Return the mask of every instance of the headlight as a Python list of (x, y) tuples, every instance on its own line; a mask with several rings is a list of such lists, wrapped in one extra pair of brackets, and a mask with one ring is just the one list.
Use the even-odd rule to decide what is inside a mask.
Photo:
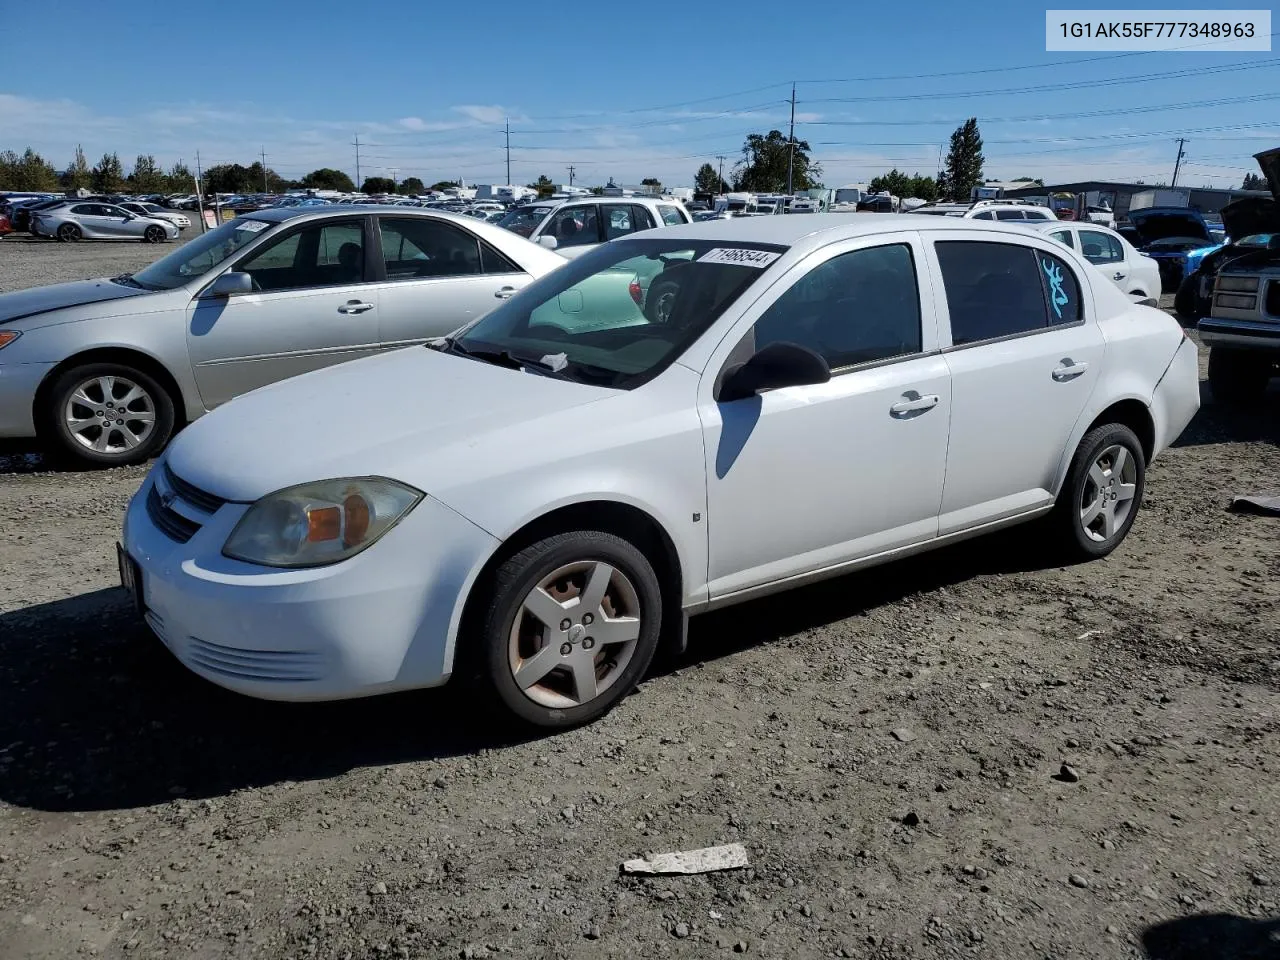
[(4, 330), (0, 330), (0, 350), (17, 339), (21, 335), (21, 331)]
[(287, 488), (260, 499), (243, 516), (230, 535), (222, 551), (225, 556), (257, 564), (279, 567), (313, 567), (336, 563), (349, 558), (373, 544), (411, 510), (424, 496), (423, 492), (386, 478), (367, 477), (319, 481)]
[(1260, 277), (1228, 276), (1219, 276), (1216, 287), (1220, 291), (1235, 291), (1256, 293), (1259, 287)]

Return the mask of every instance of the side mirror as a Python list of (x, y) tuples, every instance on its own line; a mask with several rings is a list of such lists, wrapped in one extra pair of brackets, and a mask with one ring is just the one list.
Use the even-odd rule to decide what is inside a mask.
[(205, 297), (227, 297), (238, 294), (252, 292), (253, 286), (252, 276), (243, 272), (230, 271), (219, 276), (205, 292)]
[(549, 235), (543, 235), (538, 238), (537, 243), (544, 248), (551, 250), (556, 250), (558, 247), (558, 240), (555, 236)]
[(1267, 247), (1268, 251), (1280, 251), (1280, 233), (1275, 233), (1270, 236)]
[(792, 386), (826, 383), (830, 380), (831, 372), (827, 362), (815, 352), (805, 347), (789, 342), (774, 342), (758, 351), (744, 363), (730, 368), (726, 371), (716, 398), (718, 402), (725, 403), (751, 397), (761, 390)]

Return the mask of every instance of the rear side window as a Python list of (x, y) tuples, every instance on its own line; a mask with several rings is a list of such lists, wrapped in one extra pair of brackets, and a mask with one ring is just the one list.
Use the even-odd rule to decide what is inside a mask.
[(973, 219), (977, 219), (990, 220), (994, 219), (990, 212), (982, 212), (974, 215)]
[(659, 205), (658, 209), (663, 221), (664, 225), (678, 225), (687, 222), (685, 218), (681, 213), (679, 209), (673, 206), (663, 205)]
[(1003, 221), (1016, 220), (1024, 220), (1027, 218), (1021, 210), (1000, 210), (996, 212), (996, 219)]
[(953, 344), (958, 346), (1041, 330), (1053, 325), (1077, 322), (1081, 315), (1079, 285), (1069, 267), (1057, 257), (1021, 245), (971, 241), (943, 241), (936, 244), (949, 309)]
[(1039, 211), (1025, 211), (1025, 219), (1030, 220), (1045, 221), (1051, 218), (1046, 213)]
[(1124, 257), (1124, 251), (1115, 237), (1100, 231), (1091, 230), (1080, 232), (1082, 254), (1092, 263), (1097, 264), (1122, 261)]
[(1069, 247), (1074, 247), (1073, 237), (1069, 230), (1056, 230), (1049, 233), (1050, 237), (1063, 243)]

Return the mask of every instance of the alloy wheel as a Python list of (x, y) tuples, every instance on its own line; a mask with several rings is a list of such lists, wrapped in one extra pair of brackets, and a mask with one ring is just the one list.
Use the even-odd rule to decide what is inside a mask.
[(1080, 503), (1080, 522), (1085, 533), (1091, 539), (1098, 542), (1107, 542), (1123, 529), (1134, 507), (1138, 471), (1136, 460), (1123, 445), (1113, 444), (1100, 452), (1087, 474)]
[(508, 662), (517, 686), (531, 701), (554, 710), (586, 705), (604, 693), (623, 675), (636, 650), (641, 632), (640, 600), (634, 584), (619, 568), (601, 561), (578, 561), (559, 566), (531, 589), (514, 618), (508, 641)]
[(64, 406), (64, 421), (71, 437), (84, 448), (103, 454), (124, 454), (132, 451), (147, 440), (155, 429), (156, 408), (154, 399), (145, 388), (128, 378), (116, 376), (98, 376), (80, 383), (70, 394)]

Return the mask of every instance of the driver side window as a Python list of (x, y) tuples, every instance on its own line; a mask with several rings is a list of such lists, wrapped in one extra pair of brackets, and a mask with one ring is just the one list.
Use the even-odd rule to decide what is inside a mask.
[(922, 351), (921, 312), (917, 279), (911, 249), (904, 243), (850, 251), (827, 260), (802, 277), (763, 314), (753, 327), (754, 351), (776, 342), (789, 342), (805, 346), (822, 356), (833, 369), (916, 354)]
[(349, 285), (364, 281), (364, 254), (363, 227), (360, 221), (316, 223), (292, 233), (241, 263), (236, 269), (251, 275), (256, 290), (267, 291)]
[(557, 209), (543, 234), (556, 237), (558, 247), (574, 246), (600, 243), (597, 207), (592, 204)]

